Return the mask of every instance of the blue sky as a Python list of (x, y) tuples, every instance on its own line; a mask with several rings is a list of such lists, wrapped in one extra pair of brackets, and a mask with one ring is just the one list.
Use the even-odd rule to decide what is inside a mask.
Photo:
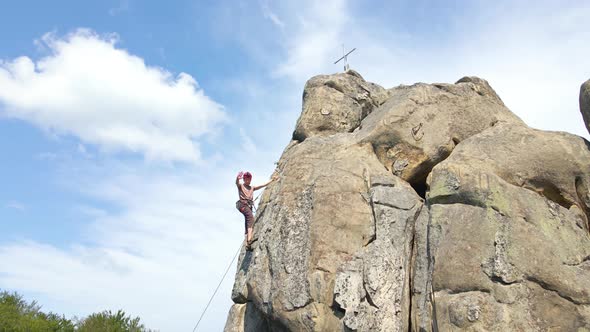
[[(165, 331), (187, 331), (193, 327), (223, 271), (242, 241), (242, 219), (233, 206), (236, 196), (232, 179), (239, 170), (252, 170), (255, 184), (267, 180), (290, 137), (300, 110), (303, 85), (312, 75), (333, 73), (342, 69), (332, 62), (340, 56), (342, 44), (357, 48), (349, 63), (367, 79), (385, 87), (422, 82), (453, 82), (468, 74), (486, 78), (510, 108), (533, 128), (566, 131), (589, 138), (578, 110), (579, 85), (590, 77), (590, 26), (590, 5), (584, 1), (423, 1), (173, 1), (167, 2), (120, 0), (115, 1), (1, 1), (0, 8), (0, 147), (3, 157), (0, 166), (0, 288), (17, 291), (44, 304), (45, 309), (78, 317), (103, 309), (120, 309), (142, 317), (147, 326)], [(233, 268), (202, 323), (203, 331), (221, 330), (230, 304)]]

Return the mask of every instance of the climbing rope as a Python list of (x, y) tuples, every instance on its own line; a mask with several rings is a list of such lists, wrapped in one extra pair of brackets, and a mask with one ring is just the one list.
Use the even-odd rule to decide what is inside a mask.
[(212, 295), (202, 313), (198, 321), (193, 330), (193, 332), (195, 332), (199, 325), (205, 313), (212, 301), (223, 281), (234, 262), (241, 250), (242, 244), (240, 244), (240, 246), (237, 251), (232, 260), (228, 266), (220, 281)]
[[(212, 301), (222, 283), (236, 258), (240, 252), (242, 247), (241, 243), (240, 246), (232, 259), (215, 290), (212, 295), (202, 313), (193, 330), (193, 332), (195, 332), (199, 325), (205, 313)], [(254, 202), (261, 196), (263, 192), (262, 192), (252, 201)], [(255, 210), (254, 205), (253, 208)]]
[(256, 204), (256, 202), (260, 196), (261, 196), (263, 192), (262, 192), (256, 196), (257, 197), (253, 199), (253, 203), (252, 207), (253, 213), (255, 213), (257, 209)]

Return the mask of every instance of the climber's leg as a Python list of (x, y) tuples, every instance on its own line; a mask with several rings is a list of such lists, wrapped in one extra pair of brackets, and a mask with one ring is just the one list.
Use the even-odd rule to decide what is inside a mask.
[(251, 227), (249, 227), (247, 231), (247, 242), (250, 243), (252, 242), (253, 232), (253, 228)]
[(252, 210), (250, 206), (245, 204), (244, 204), (243, 208), (239, 211), (243, 213), (243, 214), (245, 218), (245, 230), (246, 244), (246, 248), (247, 250), (251, 250), (250, 246), (252, 241), (253, 231), (254, 218)]

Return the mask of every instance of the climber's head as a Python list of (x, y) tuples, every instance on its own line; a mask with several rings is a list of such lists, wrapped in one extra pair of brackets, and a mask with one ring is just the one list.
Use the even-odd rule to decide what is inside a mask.
[(243, 175), (243, 179), (245, 184), (248, 185), (250, 185), (252, 178), (252, 174), (249, 172), (245, 172)]

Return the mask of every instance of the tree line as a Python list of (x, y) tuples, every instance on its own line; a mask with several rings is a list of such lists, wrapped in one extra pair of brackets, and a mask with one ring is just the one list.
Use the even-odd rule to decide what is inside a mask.
[(91, 314), (84, 318), (76, 318), (68, 319), (63, 315), (59, 315), (51, 312), (47, 313), (41, 311), (41, 307), (36, 301), (28, 302), (24, 300), (23, 296), (15, 292), (11, 293), (6, 291), (0, 291), (0, 332), (110, 332), (156, 332), (147, 328), (140, 322), (140, 318), (128, 316), (122, 309), (115, 312), (108, 310)]

